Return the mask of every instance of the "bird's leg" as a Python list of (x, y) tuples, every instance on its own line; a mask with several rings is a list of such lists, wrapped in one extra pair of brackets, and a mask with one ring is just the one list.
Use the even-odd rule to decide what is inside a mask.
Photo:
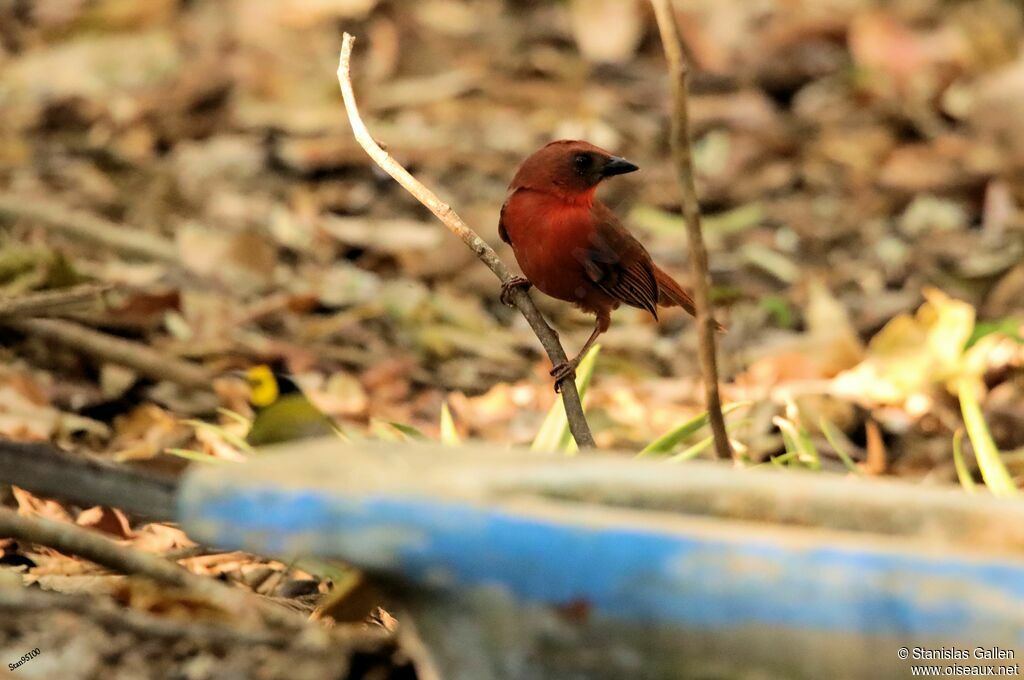
[(580, 362), (596, 341), (600, 334), (606, 331), (610, 323), (610, 317), (607, 312), (603, 314), (599, 313), (595, 323), (595, 328), (588, 339), (575, 357), (567, 362), (561, 363), (553, 367), (549, 374), (555, 378), (555, 383), (554, 388), (556, 393), (560, 392), (559, 384), (563, 379), (575, 377), (575, 372)]
[(522, 276), (515, 275), (502, 282), (501, 289), (500, 301), (507, 306), (514, 307), (514, 303), (511, 298), (512, 292), (515, 288), (521, 288), (526, 291), (532, 286), (531, 282)]

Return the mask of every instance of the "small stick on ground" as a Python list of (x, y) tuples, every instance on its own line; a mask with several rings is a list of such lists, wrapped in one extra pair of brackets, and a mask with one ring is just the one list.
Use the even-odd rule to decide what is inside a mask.
[(11, 484), (35, 494), (85, 506), (99, 505), (116, 506), (129, 514), (157, 521), (172, 521), (175, 515), (178, 482), (175, 478), (158, 475), (120, 464), (114, 464), (80, 455), (72, 455), (47, 442), (18, 442), (0, 438), (0, 485)]
[(99, 300), (103, 294), (114, 287), (109, 284), (86, 284), (72, 287), (53, 290), (33, 292), (21, 295), (0, 297), (0, 317), (26, 317), (43, 316), (68, 312), (93, 303)]
[(12, 538), (52, 548), (62, 553), (80, 557), (120, 573), (144, 576), (157, 582), (185, 589), (244, 620), (259, 612), (267, 622), (279, 626), (295, 628), (302, 625), (302, 620), (286, 610), (247, 593), (211, 579), (196, 575), (161, 557), (122, 546), (93, 532), (70, 524), (20, 516), (12, 510), (0, 507), (0, 536)]
[(55, 319), (0, 319), (0, 324), (27, 334), (41, 337), (71, 346), (83, 352), (113, 363), (125, 366), (151, 378), (169, 381), (189, 388), (200, 389), (210, 389), (212, 375), (202, 366), (161, 353), (145, 345), (90, 329), (70, 321)]
[(714, 324), (710, 298), (710, 288), (707, 253), (702, 234), (700, 211), (695, 184), (691, 143), (689, 133), (688, 88), (689, 69), (686, 63), (670, 0), (651, 0), (655, 13), (671, 80), (673, 107), (671, 126), (671, 150), (682, 194), (681, 204), (688, 236), (690, 261), (692, 270), (698, 341), (698, 353), (705, 387), (706, 403), (717, 457), (725, 459), (733, 456), (724, 420), (719, 393)]
[(277, 647), (285, 647), (296, 643), (293, 631), (254, 631), (221, 625), (205, 624), (194, 621), (180, 621), (156, 616), (143, 612), (116, 606), (112, 601), (80, 595), (67, 595), (21, 588), (0, 590), (0, 611), (12, 616), (34, 612), (75, 613), (116, 631), (125, 631), (140, 635), (171, 640), (186, 639), (227, 644), (231, 643), (253, 645), (265, 644)]
[[(474, 232), (450, 206), (440, 200), (435, 194), (416, 179), (374, 140), (360, 117), (350, 77), (350, 60), (355, 37), (345, 32), (341, 49), (337, 74), (349, 120), (356, 140), (374, 162), (436, 216), (449, 230), (463, 241), (492, 272), (504, 283), (513, 277), (493, 249)], [(521, 288), (512, 288), (509, 292), (510, 297), (529, 324), (540, 341), (553, 365), (567, 363), (567, 357), (554, 330), (549, 326), (533, 303), (528, 293)], [(574, 380), (571, 376), (560, 380), (557, 384), (562, 395), (570, 430), (580, 449), (595, 447)]]
[(10, 194), (0, 193), (0, 216), (12, 219), (27, 219), (39, 222), (53, 230), (107, 247), (121, 253), (149, 260), (177, 263), (179, 258), (177, 247), (172, 241), (136, 228), (125, 227), (88, 213), (64, 208), (53, 203)]

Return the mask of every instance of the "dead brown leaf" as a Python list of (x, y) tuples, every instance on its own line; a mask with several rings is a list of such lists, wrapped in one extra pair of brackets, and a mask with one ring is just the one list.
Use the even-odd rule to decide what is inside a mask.
[(103, 506), (95, 506), (82, 511), (74, 521), (80, 526), (95, 529), (122, 539), (132, 538), (133, 534), (129, 521), (120, 509)]

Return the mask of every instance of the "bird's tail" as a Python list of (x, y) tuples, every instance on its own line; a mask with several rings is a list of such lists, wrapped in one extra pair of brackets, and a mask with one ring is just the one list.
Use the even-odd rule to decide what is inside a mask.
[[(654, 272), (659, 291), (659, 306), (679, 306), (692, 316), (696, 316), (696, 307), (692, 296), (666, 272), (654, 264)], [(716, 320), (712, 320), (717, 331), (722, 332), (726, 330), (725, 326)]]

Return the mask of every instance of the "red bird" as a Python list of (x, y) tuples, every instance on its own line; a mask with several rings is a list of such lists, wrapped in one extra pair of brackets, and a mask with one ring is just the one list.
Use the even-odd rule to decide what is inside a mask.
[(511, 288), (535, 286), (549, 296), (573, 303), (580, 308), (597, 316), (594, 331), (575, 358), (552, 369), (551, 374), (557, 381), (573, 375), (579, 362), (596, 340), (610, 326), (610, 313), (622, 303), (649, 311), (657, 320), (657, 306), (678, 306), (695, 316), (694, 301), (685, 289), (655, 264), (644, 246), (628, 232), (609, 208), (595, 197), (596, 188), (605, 178), (638, 170), (638, 166), (584, 141), (560, 140), (549, 143), (528, 157), (520, 166), (512, 180), (499, 220), (499, 234), (512, 248), (525, 277), (514, 276), (502, 286), (502, 301), (509, 305)]

